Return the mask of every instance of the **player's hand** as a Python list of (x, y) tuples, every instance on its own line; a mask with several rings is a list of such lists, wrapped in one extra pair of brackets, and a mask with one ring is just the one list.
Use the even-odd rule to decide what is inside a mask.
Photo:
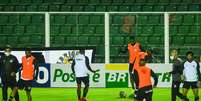
[(197, 84), (198, 87), (201, 87), (201, 81), (198, 81)]
[(13, 77), (16, 77), (15, 71), (14, 73), (13, 71), (10, 75)]

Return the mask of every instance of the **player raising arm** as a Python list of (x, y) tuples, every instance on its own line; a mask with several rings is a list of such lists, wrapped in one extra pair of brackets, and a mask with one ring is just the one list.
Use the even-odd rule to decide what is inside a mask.
[[(95, 70), (97, 71), (92, 70), (89, 64), (89, 61), (88, 57), (84, 55), (85, 53), (85, 51), (84, 50), (80, 50), (80, 53), (78, 55), (77, 54), (73, 60), (72, 67), (71, 65), (72, 70), (75, 75), (77, 84), (77, 91), (78, 101), (87, 101), (86, 98), (88, 92), (89, 86), (89, 77), (88, 70), (94, 73), (98, 72), (100, 70)], [(83, 82), (85, 86), (83, 92), (83, 96), (81, 99), (81, 83)]]

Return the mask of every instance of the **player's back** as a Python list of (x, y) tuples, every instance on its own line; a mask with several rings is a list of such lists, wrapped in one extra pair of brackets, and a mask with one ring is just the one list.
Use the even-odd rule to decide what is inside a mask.
[(74, 59), (75, 63), (75, 68), (74, 66), (75, 70), (75, 73), (76, 77), (82, 77), (87, 76), (88, 70), (86, 64), (86, 57), (84, 55), (80, 54), (77, 55), (77, 57), (76, 55)]

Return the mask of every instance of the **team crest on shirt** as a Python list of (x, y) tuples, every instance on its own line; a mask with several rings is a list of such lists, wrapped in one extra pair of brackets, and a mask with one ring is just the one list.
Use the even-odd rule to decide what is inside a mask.
[(13, 63), (13, 60), (10, 60), (10, 63)]

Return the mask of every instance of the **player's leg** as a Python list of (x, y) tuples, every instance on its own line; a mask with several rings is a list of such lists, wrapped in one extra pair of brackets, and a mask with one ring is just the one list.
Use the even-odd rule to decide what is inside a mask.
[(30, 80), (28, 81), (24, 81), (25, 89), (28, 101), (32, 101), (31, 88), (32, 90), (32, 81)]
[(77, 96), (79, 101), (81, 100), (81, 78), (80, 77), (76, 77), (77, 87)]
[(21, 79), (17, 82), (17, 86), (14, 87), (10, 95), (9, 100), (9, 101), (13, 101), (12, 100), (18, 92), (18, 89), (23, 89), (24, 87), (24, 83), (22, 79)]
[(173, 97), (172, 101), (176, 101), (176, 96), (177, 96), (181, 99), (185, 98), (184, 97), (182, 93), (181, 94), (179, 90), (180, 88), (180, 82), (174, 82), (174, 85), (172, 87), (172, 91), (173, 91), (172, 95), (174, 98)]
[(177, 85), (176, 82), (173, 81), (172, 83), (171, 94), (171, 101), (176, 101), (176, 94), (177, 90), (176, 92)]
[[(15, 101), (19, 101), (19, 96), (18, 89), (17, 91), (15, 87), (14, 87), (11, 87), (13, 93), (14, 89), (15, 88), (15, 95), (14, 98), (15, 96)], [(12, 94), (12, 93), (11, 92), (11, 94)]]
[(133, 64), (130, 63), (129, 66), (129, 73), (130, 79), (130, 83), (133, 89), (134, 89), (134, 80), (132, 72), (133, 72)]
[(7, 95), (8, 97), (7, 92), (7, 90), (8, 88), (6, 83), (4, 82), (3, 81), (2, 88), (2, 92), (3, 98), (2, 96), (3, 100), (3, 101), (7, 101)]
[[(14, 79), (10, 81), (10, 86), (13, 93), (14, 88), (17, 87), (17, 82), (15, 78)], [(19, 101), (19, 97), (18, 90), (16, 90), (15, 94), (14, 98), (15, 96), (15, 101)], [(12, 94), (12, 93), (11, 92), (11, 94)]]
[(153, 92), (148, 93), (146, 95), (146, 99), (145, 97), (146, 100), (144, 101), (152, 101), (152, 98)]
[(82, 100), (85, 101), (86, 101), (86, 97), (88, 92), (89, 86), (89, 76), (83, 78), (83, 82), (85, 86), (83, 92), (83, 96)]
[(189, 100), (187, 97), (188, 92), (190, 88), (190, 86), (189, 82), (184, 82), (183, 89), (183, 93), (184, 99), (182, 100), (186, 101), (190, 101)]
[(192, 89), (195, 99), (194, 97), (194, 101), (199, 101), (199, 91), (198, 87), (197, 82), (193, 82), (195, 83), (192, 83)]

